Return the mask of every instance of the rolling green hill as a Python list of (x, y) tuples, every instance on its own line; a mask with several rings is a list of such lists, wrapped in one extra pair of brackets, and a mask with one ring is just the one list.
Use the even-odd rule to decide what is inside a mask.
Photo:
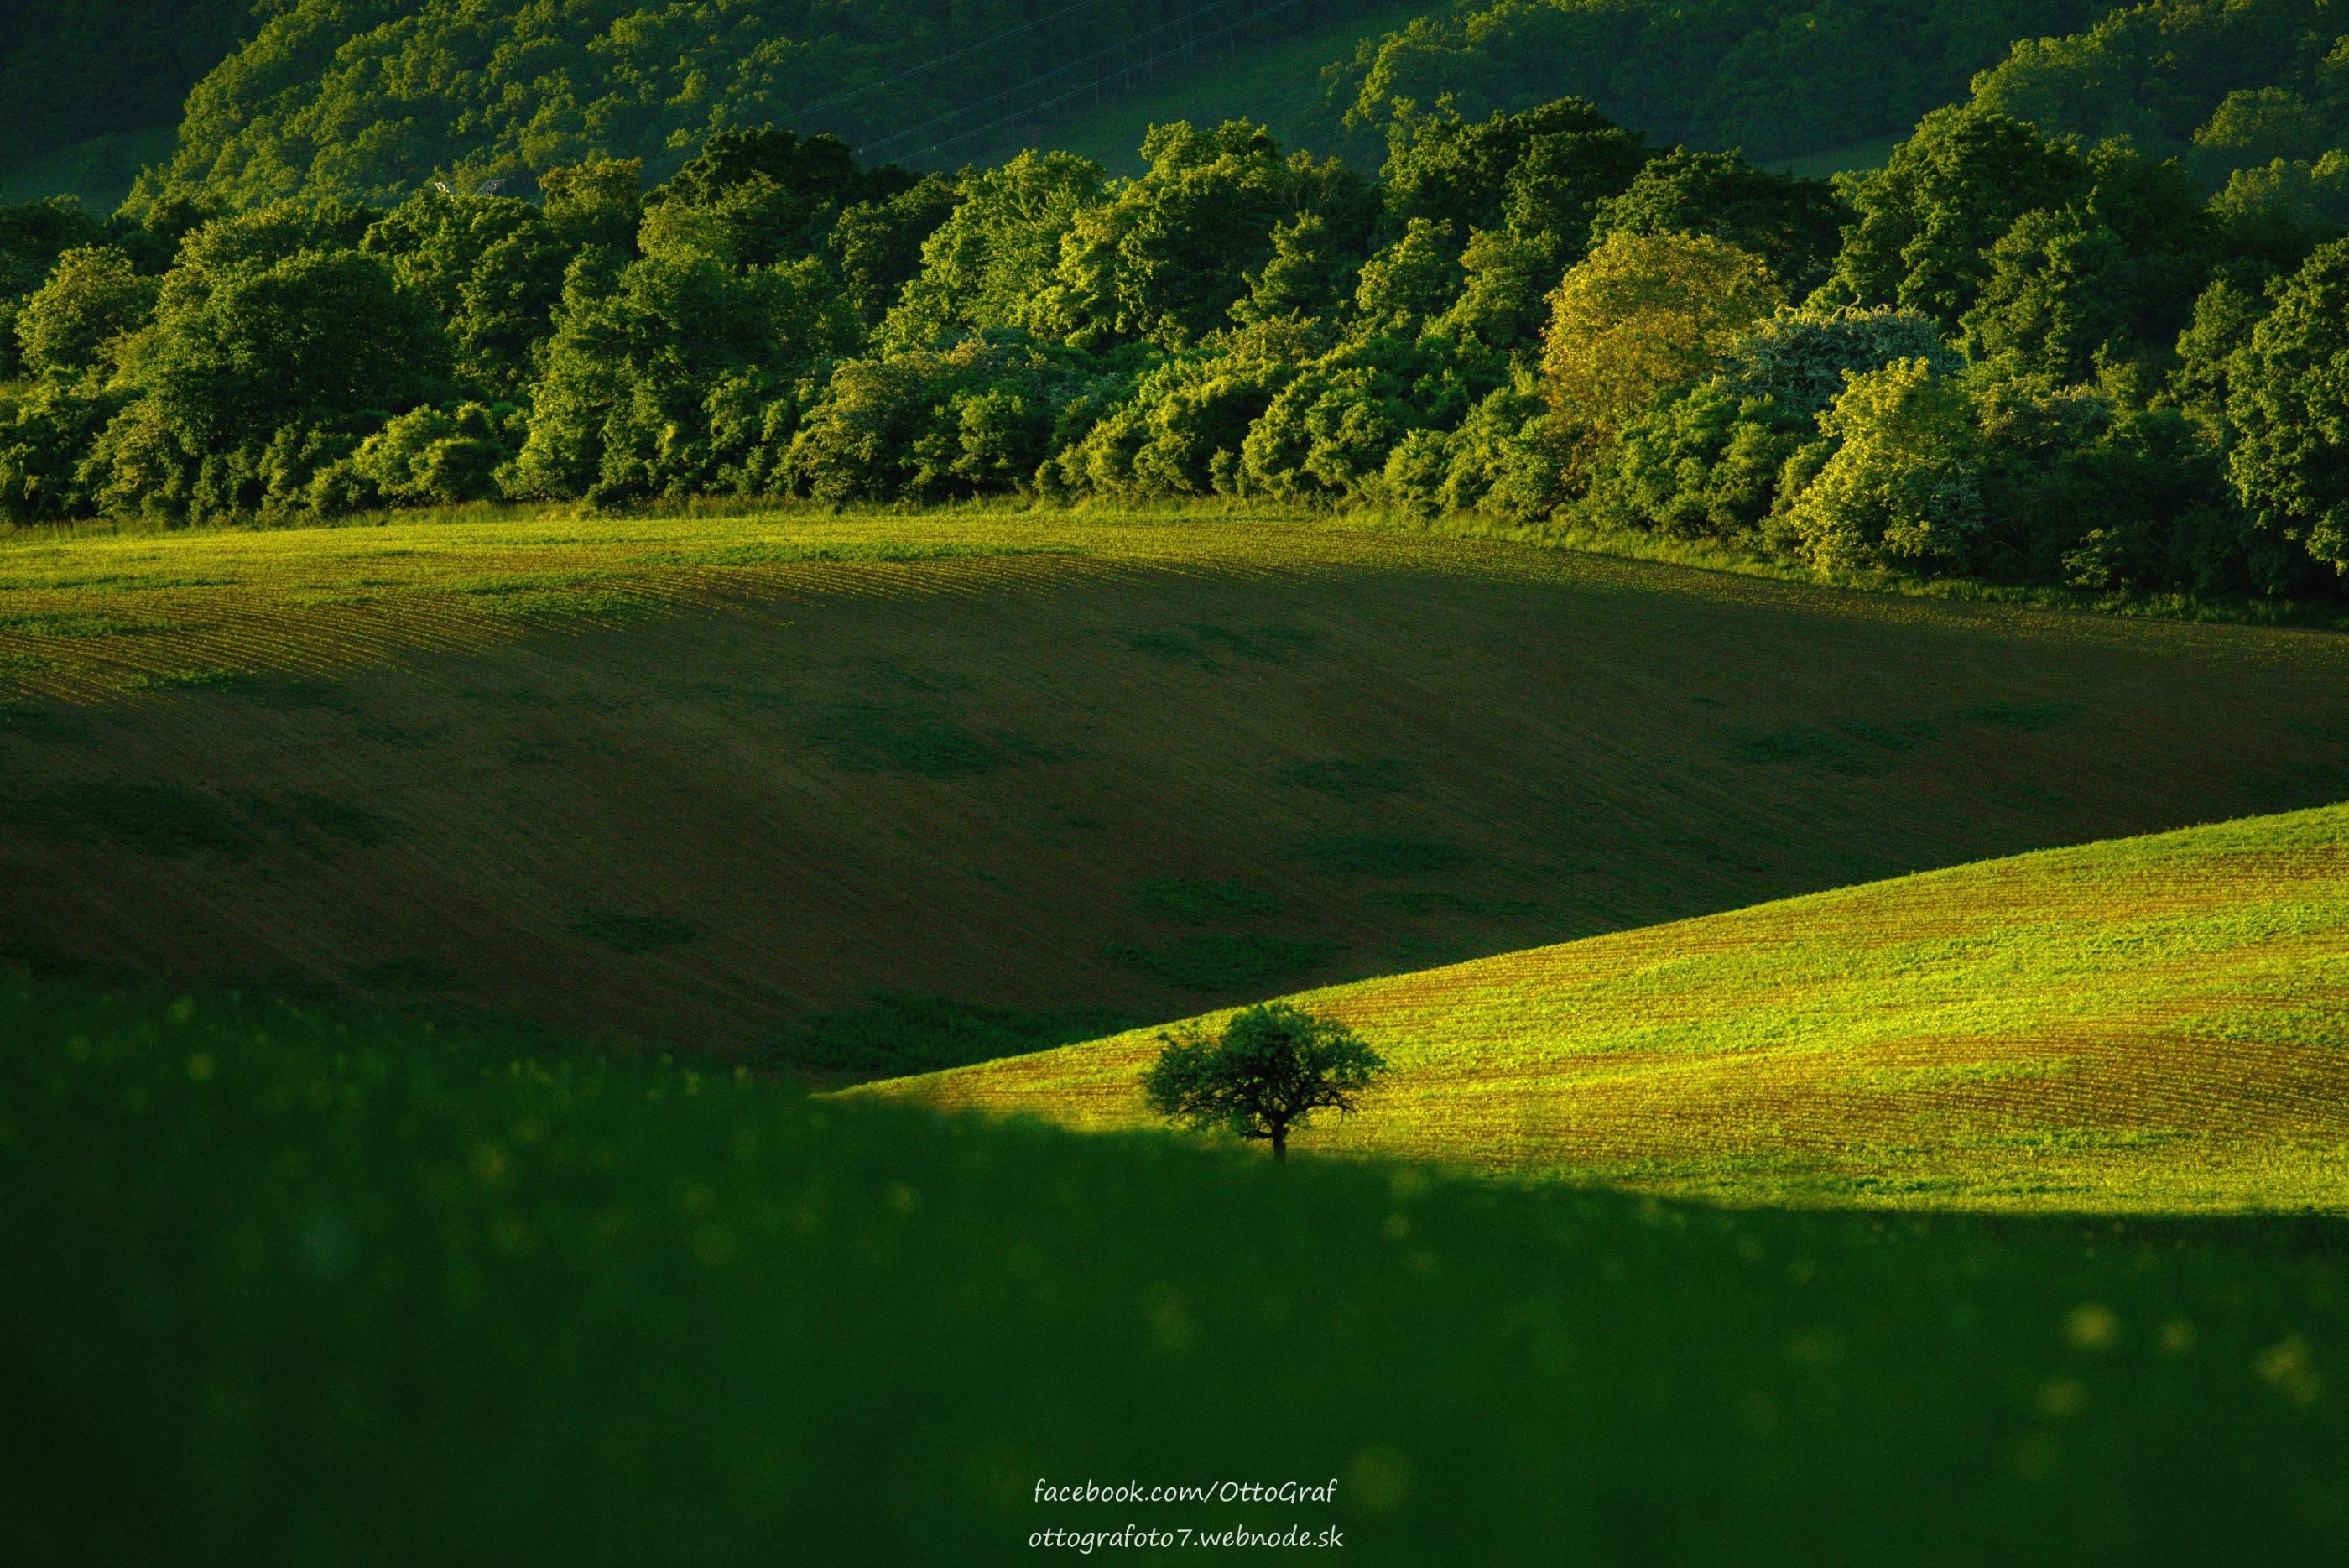
[[(1303, 1000), (1356, 1024), (1398, 1069), (1359, 1117), (1312, 1135), (1320, 1148), (1418, 1157), (1723, 1199), (2006, 1209), (2349, 1209), (2349, 805), (1992, 862), (1320, 992)], [(1135, 1082), (1156, 1041), (1146, 1032), (885, 1086), (877, 1092), (947, 1106), (1039, 1114), (1093, 1127), (1146, 1120)]]
[(2330, 800), (2349, 793), (2348, 643), (2331, 634), (2136, 620), (1851, 593), (1528, 546), (1237, 513), (1147, 515), (1044, 512), (883, 517), (443, 518), (337, 529), (21, 536), (0, 543), (0, 951), (32, 965), (531, 1018), (571, 1029), (784, 1057), (866, 1076), (947, 1064), (1288, 991), (1660, 922), (1986, 856)]
[[(1162, 1137), (1090, 1138), (801, 1096), (765, 1078), (202, 998), (0, 982), (0, 1402), (40, 1437), (0, 1477), (11, 1563), (1033, 1563), (1040, 1532), (1341, 1530), (1350, 1562), (1563, 1561), (1698, 1564), (2318, 1563), (2349, 1514), (2349, 1403), (2338, 1386), (2349, 1330), (2349, 1272), (2334, 1222), (2135, 1223), (1746, 1212), (1431, 1179), (1416, 1168), (1224, 1158)], [(1037, 1486), (1102, 1484), (1337, 1483), (1327, 1502), (1042, 1503)]]
[(1371, 143), (1390, 120), (1445, 100), (1470, 120), (1574, 94), (1660, 142), (1745, 150), (1759, 161), (1783, 162), (1903, 130), (1925, 112), (1964, 96), (1971, 74), (2000, 60), (2015, 42), (2082, 26), (2110, 8), (2099, 0), (1866, 0), (1857, 4), (1821, 4), (1816, 0), (1719, 0), (1698, 5), (1637, 0), (1464, 0), (1363, 44), (1332, 73), (1328, 116), (1350, 115)]
[[(251, 35), (257, 24), (251, 0), (14, 0), (0, 33), (0, 180), (9, 185), (47, 170), (57, 176), (113, 182), (123, 161), (169, 155), (169, 125), (175, 121), (189, 88)], [(78, 189), (75, 185), (53, 184), (31, 192), (37, 198)], [(153, 145), (157, 127), (166, 128), (163, 144)], [(125, 189), (135, 166), (119, 177)]]

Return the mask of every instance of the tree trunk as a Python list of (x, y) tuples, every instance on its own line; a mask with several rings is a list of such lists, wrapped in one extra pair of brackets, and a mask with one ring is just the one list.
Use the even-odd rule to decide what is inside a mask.
[(1270, 1141), (1273, 1159), (1277, 1162), (1285, 1161), (1287, 1155), (1287, 1130), (1285, 1126), (1277, 1126), (1271, 1129)]

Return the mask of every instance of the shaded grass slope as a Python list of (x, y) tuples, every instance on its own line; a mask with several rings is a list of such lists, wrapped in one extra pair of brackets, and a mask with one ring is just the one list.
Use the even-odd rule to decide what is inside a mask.
[(341, 529), (20, 537), (0, 543), (0, 954), (47, 972), (147, 975), (446, 1014), (500, 1015), (872, 1076), (941, 1065), (1321, 983), (1431, 966), (2013, 852), (2349, 796), (2349, 639), (2308, 631), (2136, 621), (1849, 593), (1486, 540), (1450, 540), (1235, 514), (966, 513), (877, 518), (457, 516)]
[[(2002, 860), (1315, 993), (1302, 1001), (1353, 1022), (1398, 1068), (1357, 1119), (1311, 1135), (1309, 1147), (1433, 1158), (1736, 1199), (2062, 1210), (2349, 1209), (2349, 805)], [(1143, 1120), (1136, 1080), (1157, 1044), (1141, 1032), (885, 1089), (938, 1105), (1037, 1113), (1090, 1127)]]
[[(1164, 1137), (1084, 1137), (868, 1103), (812, 1102), (766, 1078), (203, 997), (107, 994), (0, 980), (0, 1407), (37, 1438), (0, 1476), (0, 1522), (11, 1563), (1028, 1563), (1039, 1531), (1340, 1529), (1352, 1557), (1391, 1563), (1563, 1560), (1692, 1565), (2329, 1562), (2349, 1520), (2349, 1266), (2337, 1221), (2095, 1222), (1718, 1210), (1606, 1193), (1502, 1189), (1396, 1167), (1226, 1157)], [(1036, 1484), (1331, 1480), (1326, 1504), (1040, 1504)]]

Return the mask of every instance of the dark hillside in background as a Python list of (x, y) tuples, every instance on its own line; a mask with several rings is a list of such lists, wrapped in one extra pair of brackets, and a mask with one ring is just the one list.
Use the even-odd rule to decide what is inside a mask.
[(1329, 68), (1325, 144), (1381, 146), (1389, 124), (1447, 100), (1464, 119), (1520, 111), (1563, 96), (1579, 97), (1654, 140), (1715, 149), (1740, 148), (1759, 161), (1785, 161), (1908, 128), (1925, 111), (1963, 97), (1971, 75), (2007, 56), (2013, 40), (2074, 32), (2107, 10), (2102, 0), (1718, 0), (1694, 5), (1652, 0), (1467, 0), (1359, 46), (1352, 57)]
[[(0, 35), (0, 181), (29, 169), (51, 170), (68, 163), (77, 174), (110, 162), (120, 166), (119, 182), (126, 187), (138, 161), (167, 151), (156, 144), (155, 130), (176, 124), (189, 88), (229, 55), (259, 25), (250, 0), (13, 0)], [(79, 158), (58, 159), (71, 149)]]

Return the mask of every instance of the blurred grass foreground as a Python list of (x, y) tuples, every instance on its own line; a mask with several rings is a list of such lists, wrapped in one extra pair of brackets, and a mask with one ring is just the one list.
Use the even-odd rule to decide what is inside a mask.
[[(883, 1104), (829, 1102), (754, 1075), (212, 997), (137, 996), (0, 979), (0, 1404), (18, 1441), (0, 1489), (0, 1536), (11, 1563), (968, 1563), (1029, 1561), (1043, 1530), (1336, 1528), (1357, 1563), (2272, 1563), (2333, 1561), (2349, 1526), (2349, 1258), (2331, 1217), (2147, 1220), (1726, 1210), (1568, 1188), (1529, 1189), (1372, 1162), (1268, 1162), (1144, 1132), (1089, 1137)], [(1038, 1482), (1327, 1481), (1328, 1503), (1130, 1505), (1037, 1502)]]

